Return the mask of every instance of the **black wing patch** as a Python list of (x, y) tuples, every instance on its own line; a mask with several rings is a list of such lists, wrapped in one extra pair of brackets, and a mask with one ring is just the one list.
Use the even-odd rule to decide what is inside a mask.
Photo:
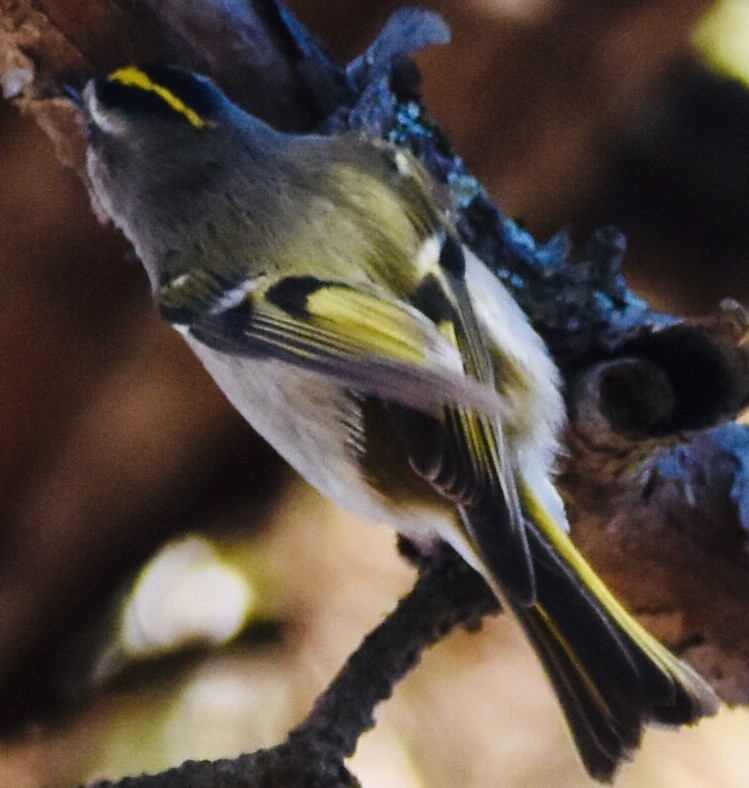
[(497, 391), (462, 373), (459, 353), (426, 317), (411, 306), (386, 294), (337, 282), (328, 282), (310, 277), (280, 277), (262, 284), (247, 281), (232, 285), (227, 291), (217, 292), (218, 279), (199, 271), (195, 282), (182, 275), (161, 290), (161, 312), (204, 344), (222, 352), (248, 357), (274, 359), (337, 381), (341, 386), (428, 413), (437, 413), (448, 403), (467, 403), (470, 408), (497, 418), (505, 412)]

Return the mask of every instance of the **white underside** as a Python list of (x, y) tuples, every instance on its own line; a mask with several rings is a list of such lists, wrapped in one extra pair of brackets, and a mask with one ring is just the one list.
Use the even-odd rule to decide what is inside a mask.
[(386, 524), (419, 543), (428, 544), (438, 537), (453, 542), (450, 534), (454, 529), (451, 519), (429, 511), (394, 503), (369, 485), (360, 473), (347, 424), (351, 416), (352, 401), (337, 387), (323, 377), (277, 361), (242, 358), (214, 351), (188, 335), (183, 336), (232, 404), (249, 423), (302, 477), (325, 496), (367, 522)]

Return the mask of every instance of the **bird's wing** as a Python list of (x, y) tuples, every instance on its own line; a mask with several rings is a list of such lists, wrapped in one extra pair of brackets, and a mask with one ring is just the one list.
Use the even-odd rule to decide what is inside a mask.
[(460, 402), (491, 418), (499, 418), (505, 406), (493, 388), (464, 373), (459, 352), (417, 308), (374, 289), (302, 276), (263, 277), (262, 283), (246, 281), (231, 284), (221, 280), (202, 268), (166, 283), (159, 291), (159, 310), (169, 322), (214, 349), (230, 354), (272, 359), (323, 375), (345, 387), (427, 413), (439, 413), (446, 404)]
[[(525, 532), (525, 525), (516, 487), (515, 471), (506, 445), (502, 418), (494, 418), (478, 412), (464, 403), (449, 403), (445, 409), (441, 440), (423, 441), (416, 423), (412, 432), (406, 428), (403, 434), (411, 452), (412, 466), (442, 494), (457, 505), (474, 549), (503, 594), (510, 594), (519, 604), (530, 604), (534, 598), (533, 569)], [(467, 374), (488, 386), (494, 387), (503, 372), (493, 368), (491, 357), (474, 312), (465, 281), (465, 262), (462, 244), (453, 234), (443, 228), (436, 232), (432, 259), (421, 259), (423, 277), (413, 296), (413, 303), (437, 325), (442, 336), (459, 351)]]

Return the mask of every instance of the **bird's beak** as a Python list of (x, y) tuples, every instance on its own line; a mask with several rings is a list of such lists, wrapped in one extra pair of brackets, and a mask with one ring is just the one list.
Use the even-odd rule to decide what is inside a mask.
[(85, 105), (80, 91), (68, 83), (62, 83), (61, 87), (63, 92), (79, 110), (85, 112)]

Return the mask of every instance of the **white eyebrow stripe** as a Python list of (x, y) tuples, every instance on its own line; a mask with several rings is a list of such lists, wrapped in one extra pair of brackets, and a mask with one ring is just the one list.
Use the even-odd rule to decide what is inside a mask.
[(87, 114), (92, 124), (106, 134), (113, 136), (119, 136), (125, 129), (125, 123), (116, 113), (108, 112), (101, 107), (99, 100), (92, 86), (91, 84), (84, 90), (83, 99)]

